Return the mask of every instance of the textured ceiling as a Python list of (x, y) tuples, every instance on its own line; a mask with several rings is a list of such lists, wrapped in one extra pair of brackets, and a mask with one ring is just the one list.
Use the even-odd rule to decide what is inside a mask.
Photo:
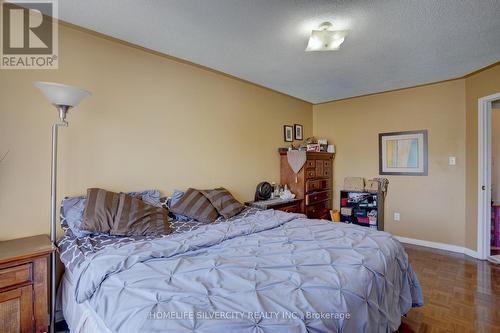
[[(500, 0), (390, 0), (354, 1), (286, 0), (88, 0), (61, 0), (59, 4), (59, 15), (62, 20), (157, 51), (203, 65), (313, 103), (321, 102), (428, 83), (459, 77), (500, 60)], [(349, 30), (346, 40), (338, 52), (304, 52), (310, 31), (325, 20), (332, 21), (336, 28)]]

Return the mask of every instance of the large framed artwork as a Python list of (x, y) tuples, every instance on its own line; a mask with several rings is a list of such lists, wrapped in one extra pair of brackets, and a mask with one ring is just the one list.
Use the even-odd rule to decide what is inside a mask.
[(402, 175), (427, 176), (428, 172), (427, 150), (428, 148), (427, 130), (419, 130), (417, 131), (396, 132), (388, 133), (383, 133), (379, 134), (379, 175)]

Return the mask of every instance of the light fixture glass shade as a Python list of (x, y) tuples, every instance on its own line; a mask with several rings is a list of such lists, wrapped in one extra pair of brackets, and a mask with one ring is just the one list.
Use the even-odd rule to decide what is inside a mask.
[(67, 85), (58, 83), (48, 82), (39, 82), (34, 82), (34, 86), (40, 89), (45, 96), (50, 102), (52, 104), (58, 106), (63, 106), (74, 107), (78, 105), (83, 99), (91, 94), (89, 91), (72, 86)]
[(313, 30), (309, 39), (308, 44), (305, 51), (329, 51), (338, 50), (340, 46), (344, 41), (348, 31), (334, 31), (330, 30), (332, 24), (328, 22), (325, 22), (318, 27), (322, 30)]

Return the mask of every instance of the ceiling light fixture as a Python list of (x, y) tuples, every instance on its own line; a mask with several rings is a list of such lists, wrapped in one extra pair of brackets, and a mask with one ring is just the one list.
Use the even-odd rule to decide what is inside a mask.
[(309, 39), (308, 44), (305, 50), (306, 52), (313, 51), (329, 51), (338, 50), (340, 46), (344, 41), (347, 33), (347, 31), (332, 31), (333, 24), (329, 22), (325, 22), (320, 24), (318, 28), (320, 30), (312, 30), (311, 35)]

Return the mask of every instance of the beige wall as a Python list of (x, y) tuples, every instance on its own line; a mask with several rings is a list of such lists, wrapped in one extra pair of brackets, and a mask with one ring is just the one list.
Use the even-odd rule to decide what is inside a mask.
[[(348, 175), (356, 175), (371, 177), (378, 175), (378, 159), (377, 134), (381, 132), (425, 128), (429, 129), (429, 177), (404, 177), (388, 176), (391, 182), (386, 207), (386, 229), (397, 235), (464, 246), (476, 251), (477, 241), (477, 190), (478, 186), (477, 171), (477, 130), (478, 122), (477, 104), (479, 98), (500, 92), (500, 65), (497, 64), (486, 69), (457, 80), (437, 84), (333, 102), (313, 106), (313, 126), (315, 135), (327, 137), (336, 143), (338, 153), (335, 163), (335, 178), (337, 190), (342, 187), (343, 178)], [(457, 166), (453, 167), (447, 165), (447, 158), (450, 154), (457, 156)], [(395, 211), (401, 212), (401, 222), (394, 222), (392, 218)], [(369, 149), (360, 145), (363, 139), (370, 140)], [(358, 130), (353, 130), (355, 123)], [(354, 136), (353, 132), (361, 134)]]
[(477, 174), (478, 170), (478, 111), (477, 107), (479, 98), (500, 92), (500, 65), (495, 66), (470, 76), (465, 79), (466, 91), (466, 152), (467, 158), (466, 171), (466, 246), (472, 249), (476, 249), (477, 245), (477, 200), (478, 178)]
[(499, 205), (500, 201), (500, 109), (492, 109), (492, 162), (491, 171), (492, 193), (492, 201)]
[(298, 123), (303, 124), (305, 138), (312, 133), (312, 108), (311, 104), (211, 71), (179, 62), (63, 26), (60, 30), (60, 70), (4, 70), (0, 71), (0, 156), (8, 150), (9, 154), (0, 166), (0, 240), (49, 232), (49, 205), (50, 127), (57, 117), (56, 112), (32, 85), (35, 80), (53, 81), (76, 85), (90, 90), (94, 94), (69, 114), (70, 127), (60, 131), (60, 195), (82, 195), (87, 187), (97, 186), (119, 191), (159, 188), (166, 195), (176, 188), (225, 186), (241, 200), (252, 199), (257, 182), (264, 180), (279, 181), (279, 162), (277, 148), (284, 145), (282, 125)]
[[(378, 175), (377, 133), (427, 128), (429, 132), (429, 177), (391, 177), (386, 207), (386, 230), (401, 236), (466, 246), (475, 250), (477, 233), (477, 98), (500, 92), (500, 64), (459, 80), (312, 106), (308, 103), (228, 76), (151, 53), (62, 25), (60, 29), (60, 70), (44, 71), (0, 71), (0, 157), (10, 151), (0, 166), (0, 240), (48, 232), (49, 201), (50, 126), (56, 119), (56, 112), (32, 85), (35, 80), (57, 81), (84, 87), (94, 94), (69, 114), (70, 127), (60, 130), (60, 195), (82, 195), (87, 187), (98, 186), (114, 190), (135, 190), (157, 187), (166, 195), (176, 188), (226, 186), (241, 200), (251, 199), (256, 183), (262, 180), (277, 181), (279, 177), (279, 163), (276, 148), (284, 145), (282, 130), (284, 124), (302, 123), (306, 136), (313, 134), (332, 140), (337, 146), (335, 165), (335, 185), (338, 192), (346, 175), (357, 175), (370, 178)], [(457, 166), (447, 166), (449, 155), (457, 156)], [(401, 223), (391, 221), (395, 211), (401, 212)]]
[[(335, 144), (337, 153), (334, 163), (335, 194), (334, 203), (338, 208), (338, 191), (342, 188), (344, 176), (359, 176), (370, 178), (378, 176), (378, 134), (386, 132), (428, 129), (428, 176), (387, 176), (390, 182), (386, 201), (385, 230), (396, 235), (412, 238), (465, 246), (465, 113), (464, 80), (455, 80), (448, 82), (322, 104), (313, 106), (313, 127), (315, 136), (327, 138)], [(448, 156), (457, 156), (457, 166), (448, 166)], [(401, 213), (401, 221), (396, 223), (393, 219), (393, 212)]]

